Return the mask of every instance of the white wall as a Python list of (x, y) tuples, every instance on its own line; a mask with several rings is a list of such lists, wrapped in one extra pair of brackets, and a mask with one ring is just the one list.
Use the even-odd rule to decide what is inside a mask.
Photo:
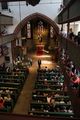
[[(55, 20), (56, 17), (58, 13), (58, 8), (59, 10), (60, 5), (62, 2), (62, 0), (41, 0), (39, 4), (35, 6), (31, 6), (31, 5), (26, 6), (26, 2), (25, 1), (21, 2), (20, 3), (20, 11), (19, 12), (19, 2), (10, 2), (8, 3), (10, 10), (11, 8), (11, 13), (8, 12), (10, 11), (3, 11), (1, 12), (7, 15), (8, 13), (8, 15), (12, 15), (14, 17), (13, 22), (13, 26), (9, 26), (8, 29), (8, 33), (13, 33), (13, 32), (15, 28), (18, 24), (19, 22), (27, 16), (29, 15), (37, 12), (43, 14), (47, 16), (53, 20)], [(20, 19), (20, 12), (21, 11), (21, 20)]]

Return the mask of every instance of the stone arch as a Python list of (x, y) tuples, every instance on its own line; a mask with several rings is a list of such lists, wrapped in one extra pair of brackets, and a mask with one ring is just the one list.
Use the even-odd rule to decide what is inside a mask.
[(40, 13), (34, 13), (26, 17), (18, 24), (13, 33), (16, 35), (17, 35), (22, 27), (30, 20), (37, 18), (37, 17), (42, 19), (47, 22), (52, 26), (53, 26), (54, 29), (56, 34), (60, 33), (59, 32), (59, 29), (56, 23), (48, 17), (47, 16)]

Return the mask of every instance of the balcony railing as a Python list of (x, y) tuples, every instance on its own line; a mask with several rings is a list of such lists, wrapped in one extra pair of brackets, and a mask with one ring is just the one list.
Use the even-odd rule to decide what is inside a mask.
[(4, 119), (8, 120), (12, 120), (10, 119), (15, 120), (78, 120), (78, 118), (74, 118), (62, 117), (55, 117), (57, 116), (51, 117), (44, 117), (38, 116), (40, 117), (36, 116), (32, 116), (22, 115), (11, 114), (7, 114), (3, 113), (4, 114), (0, 114), (0, 119), (2, 120), (6, 120)]
[(12, 25), (13, 23), (13, 17), (1, 14), (0, 15), (0, 25)]
[(80, 66), (80, 46), (72, 40), (71, 40), (67, 38), (60, 37), (59, 39), (60, 43), (60, 46), (65, 49), (70, 57), (74, 62), (76, 66)]
[(71, 0), (63, 0), (63, 4), (66, 6)]
[(14, 34), (7, 34), (9, 35), (1, 36), (0, 39), (0, 45), (8, 43), (14, 40)]

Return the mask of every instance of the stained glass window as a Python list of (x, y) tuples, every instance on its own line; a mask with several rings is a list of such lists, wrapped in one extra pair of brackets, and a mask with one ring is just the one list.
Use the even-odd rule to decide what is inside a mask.
[(27, 24), (27, 38), (31, 38), (31, 25), (29, 21)]
[(54, 34), (54, 30), (52, 26), (50, 26), (50, 38), (53, 38)]

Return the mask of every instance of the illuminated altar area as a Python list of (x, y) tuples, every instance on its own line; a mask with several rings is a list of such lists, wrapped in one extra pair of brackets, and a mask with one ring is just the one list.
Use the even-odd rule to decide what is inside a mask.
[(36, 53), (38, 56), (43, 55), (44, 49), (44, 45), (42, 44), (37, 44), (36, 47)]
[(47, 41), (46, 41), (49, 33), (48, 28), (45, 26), (49, 26), (42, 20), (36, 21), (37, 24), (35, 24), (35, 23), (34, 21), (35, 26), (34, 29), (33, 33), (34, 32), (33, 36), (36, 47), (36, 55), (39, 56), (44, 55), (44, 52), (46, 52), (44, 49)]

